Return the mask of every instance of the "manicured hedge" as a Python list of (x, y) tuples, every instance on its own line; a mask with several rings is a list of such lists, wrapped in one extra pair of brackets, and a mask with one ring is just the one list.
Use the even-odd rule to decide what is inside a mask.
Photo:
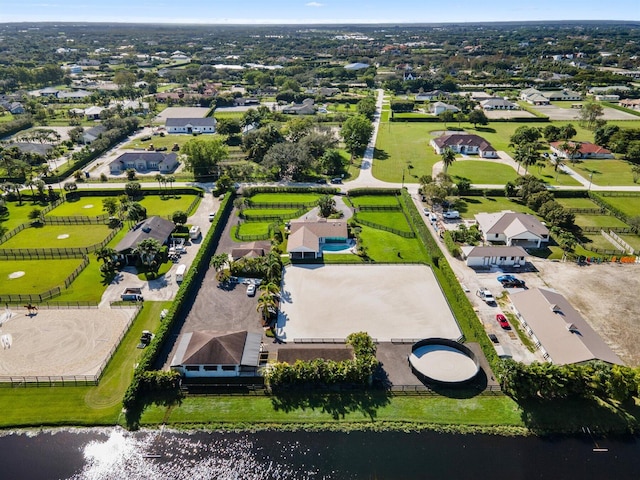
[(17, 117), (13, 120), (5, 123), (0, 123), (0, 137), (7, 137), (12, 135), (22, 130), (30, 128), (33, 126), (33, 121), (31, 115), (25, 115), (23, 116)]
[[(199, 286), (206, 271), (209, 260), (221, 236), (228, 217), (233, 207), (234, 194), (228, 194), (222, 202), (219, 212), (215, 217), (209, 230), (190, 268), (187, 272), (170, 309), (157, 331), (154, 339), (142, 355), (134, 373), (133, 379), (127, 390), (123, 399), (123, 405), (128, 410), (135, 410), (142, 401), (141, 395), (145, 392), (156, 391), (164, 385), (173, 385), (172, 381), (159, 374), (150, 374), (165, 342), (171, 336), (174, 323), (184, 314), (186, 309), (190, 307), (188, 300), (190, 293)], [(149, 385), (155, 382), (160, 385)]]
[(401, 194), (401, 189), (393, 188), (357, 188), (348, 191), (347, 195), (350, 197), (364, 196), (371, 195), (384, 195), (397, 196)]
[(445, 244), (451, 255), (457, 258), (461, 257), (461, 252), (460, 248), (453, 239), (450, 231), (446, 231), (444, 234), (444, 240)]
[(250, 197), (256, 194), (263, 193), (319, 193), (336, 195), (340, 191), (338, 188), (330, 187), (307, 187), (285, 186), (256, 186), (254, 187), (249, 187), (243, 188), (242, 194), (246, 197)]

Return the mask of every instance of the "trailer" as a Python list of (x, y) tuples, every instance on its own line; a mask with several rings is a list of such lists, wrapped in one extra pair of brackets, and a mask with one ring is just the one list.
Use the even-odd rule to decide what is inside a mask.
[(130, 287), (125, 289), (120, 298), (124, 301), (140, 301), (140, 302), (144, 301), (142, 294), (142, 288), (138, 287)]

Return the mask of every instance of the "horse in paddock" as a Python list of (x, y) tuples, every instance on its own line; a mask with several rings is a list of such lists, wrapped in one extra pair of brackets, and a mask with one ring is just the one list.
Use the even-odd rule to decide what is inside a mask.
[(28, 311), (28, 315), (33, 315), (37, 313), (38, 312), (38, 308), (37, 306), (30, 303), (24, 306), (27, 310)]

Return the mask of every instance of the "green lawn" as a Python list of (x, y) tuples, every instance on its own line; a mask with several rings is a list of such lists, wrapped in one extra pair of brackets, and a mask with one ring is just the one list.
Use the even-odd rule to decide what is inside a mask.
[(317, 201), (322, 195), (317, 193), (258, 193), (248, 198), (254, 203), (283, 203), (287, 204), (298, 203), (309, 203)]
[(556, 201), (561, 205), (566, 208), (588, 209), (593, 208), (600, 208), (599, 205), (594, 202), (589, 198), (556, 198)]
[[(55, 287), (63, 285), (66, 278), (82, 263), (82, 259), (78, 258), (74, 259), (38, 260), (6, 260), (0, 261), (0, 294), (36, 294), (43, 293)], [(15, 272), (24, 272), (23, 276), (16, 278), (10, 278), (9, 275)]]
[(621, 238), (633, 248), (637, 251), (640, 251), (640, 235), (624, 234), (619, 234), (617, 235)]
[(561, 186), (578, 186), (582, 184), (576, 180), (567, 173), (559, 170), (555, 170), (553, 165), (547, 162), (541, 167), (535, 166), (530, 168), (527, 172), (539, 178), (547, 184)]
[(593, 248), (597, 248), (607, 250), (617, 250), (617, 247), (605, 239), (602, 235), (596, 233), (594, 234), (582, 234), (585, 240), (585, 247), (588, 249)]
[(362, 226), (361, 239), (369, 258), (377, 262), (422, 262), (426, 261), (426, 255), (423, 250), (424, 248), (421, 242), (416, 238), (406, 238), (381, 230), (371, 228), (366, 226)]
[(217, 120), (222, 119), (235, 119), (239, 120), (243, 117), (244, 113), (245, 112), (235, 111), (228, 112), (226, 111), (217, 109), (214, 113), (214, 116)]
[[(249, 236), (256, 235), (262, 235), (267, 234), (269, 230), (269, 225), (273, 222), (246, 222), (241, 224), (238, 233), (241, 235)], [(239, 242), (244, 241), (239, 239), (235, 236), (236, 231), (235, 227), (231, 229), (231, 235), (233, 240)], [(264, 211), (268, 212), (269, 210)]]
[(591, 227), (589, 226), (598, 227), (629, 227), (624, 222), (615, 217), (611, 215), (602, 215), (580, 214), (575, 214), (575, 224), (582, 227)]
[(107, 198), (113, 198), (115, 197), (99, 196), (92, 196), (88, 197), (81, 197), (71, 198), (50, 211), (46, 216), (55, 216), (59, 217), (68, 216), (88, 216), (93, 217), (102, 215), (106, 213), (103, 209), (103, 200)]
[(99, 385), (94, 387), (56, 387), (0, 388), (0, 408), (4, 412), (0, 419), (0, 427), (5, 428), (9, 427), (54, 425), (113, 425), (118, 423), (121, 418), (121, 401), (133, 375), (133, 368), (144, 351), (136, 348), (143, 330), (156, 331), (160, 323), (160, 313), (163, 308), (169, 308), (172, 302), (145, 302), (144, 307), (120, 345), (112, 359), (104, 371)]
[(629, 186), (638, 185), (633, 182), (633, 177), (632, 170), (633, 164), (622, 160), (612, 159), (606, 160), (588, 160), (577, 162), (573, 164), (569, 162), (567, 166), (575, 171), (587, 179), (593, 174), (592, 181), (594, 185), (605, 186)]
[(15, 118), (11, 113), (5, 112), (3, 109), (3, 113), (0, 116), (0, 123), (4, 123), (13, 121)]
[(398, 201), (395, 196), (389, 195), (364, 195), (360, 196), (352, 196), (348, 198), (354, 206), (384, 206), (389, 205), (394, 206), (398, 206)]
[(406, 183), (418, 183), (418, 179), (423, 175), (431, 175), (433, 166), (441, 157), (435, 153), (429, 143), (433, 137), (430, 132), (438, 129), (438, 123), (410, 123), (392, 122), (380, 124), (376, 144), (376, 149), (374, 154), (373, 173), (374, 177), (384, 181), (401, 183), (404, 170)]
[(460, 213), (463, 218), (471, 219), (476, 214), (484, 212), (489, 213), (494, 213), (506, 210), (534, 214), (534, 212), (526, 206), (516, 201), (511, 200), (505, 197), (488, 197), (474, 196), (472, 197), (461, 197), (456, 203), (455, 207)]
[(631, 217), (640, 215), (640, 195), (638, 196), (603, 196), (601, 197), (605, 202), (613, 207), (618, 209), (626, 215)]
[(282, 218), (292, 218), (294, 214), (299, 210), (296, 209), (243, 209), (243, 215), (248, 219), (253, 217), (270, 216), (279, 216)]
[(162, 147), (166, 147), (170, 150), (176, 142), (181, 147), (187, 142), (195, 137), (191, 135), (178, 135), (168, 134), (164, 136), (155, 135), (149, 140), (143, 141), (139, 138), (126, 144), (123, 148), (128, 149), (148, 149), (149, 145), (153, 144), (154, 148)]
[(138, 200), (140, 204), (146, 208), (148, 216), (158, 215), (159, 216), (167, 216), (178, 210), (182, 211), (186, 211), (191, 203), (199, 196), (193, 195), (181, 194), (172, 197), (155, 195), (145, 195), (142, 199)]
[(407, 220), (402, 211), (385, 211), (381, 212), (369, 211), (365, 211), (357, 213), (357, 218), (377, 224), (386, 226), (400, 231), (411, 232), (412, 230), (411, 226), (407, 223)]
[(23, 223), (29, 223), (30, 221), (28, 217), (29, 213), (35, 208), (42, 210), (46, 205), (33, 204), (31, 201), (23, 201), (21, 206), (16, 202), (7, 202), (8, 211), (0, 216), (0, 226), (5, 227), (9, 232)]
[(515, 170), (510, 166), (495, 162), (480, 160), (456, 160), (448, 169), (448, 173), (453, 177), (454, 181), (463, 178), (469, 179), (471, 183), (480, 184), (505, 184), (510, 181), (515, 180), (518, 176)]
[[(1, 249), (49, 248), (82, 247), (88, 247), (99, 243), (106, 238), (110, 231), (107, 225), (45, 225), (38, 227), (30, 227), (23, 230), (0, 246)], [(65, 238), (57, 238), (65, 235), (69, 236)]]
[(152, 406), (146, 409), (141, 420), (142, 425), (160, 424), (165, 421), (169, 424), (189, 424), (193, 423), (212, 424), (233, 423), (237, 424), (302, 423), (349, 423), (413, 422), (425, 424), (484, 426), (523, 426), (520, 409), (514, 401), (505, 396), (478, 396), (467, 399), (448, 398), (443, 396), (430, 397), (410, 396), (390, 396), (382, 392), (370, 392), (361, 394), (318, 394), (308, 393), (298, 397), (291, 395), (283, 398), (263, 396), (249, 397), (236, 396), (188, 397), (181, 404), (170, 409), (162, 406)]

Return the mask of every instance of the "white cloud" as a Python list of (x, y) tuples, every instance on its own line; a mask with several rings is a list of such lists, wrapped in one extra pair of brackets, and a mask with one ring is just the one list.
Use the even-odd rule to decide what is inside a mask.
[(313, 1), (305, 4), (305, 6), (310, 7), (322, 7), (326, 5), (318, 2)]

